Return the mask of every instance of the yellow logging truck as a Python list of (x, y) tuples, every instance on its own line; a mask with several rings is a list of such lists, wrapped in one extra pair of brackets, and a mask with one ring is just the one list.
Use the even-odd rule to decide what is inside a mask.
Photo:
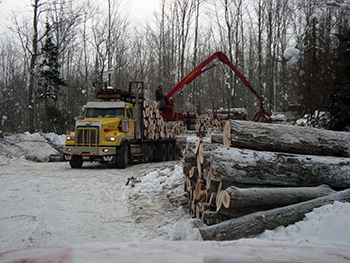
[(110, 163), (119, 168), (124, 168), (131, 162), (136, 159), (143, 162), (156, 161), (172, 160), (176, 158), (175, 138), (163, 138), (151, 139), (145, 138), (143, 109), (144, 93), (144, 89), (143, 82), (129, 82), (129, 91), (125, 91), (117, 89), (102, 88), (97, 91), (95, 100), (87, 103), (83, 118), (77, 120), (75, 126), (74, 132), (68, 132), (63, 150), (65, 160), (69, 161), (71, 168), (80, 168), (84, 161), (95, 161), (103, 163)]

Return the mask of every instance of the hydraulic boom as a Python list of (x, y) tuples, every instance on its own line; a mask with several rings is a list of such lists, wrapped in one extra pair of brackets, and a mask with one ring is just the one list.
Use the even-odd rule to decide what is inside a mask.
[[(258, 94), (254, 88), (250, 84), (247, 80), (238, 70), (232, 63), (224, 53), (220, 52), (216, 52), (207, 59), (200, 64), (186, 76), (170, 91), (165, 96), (171, 101), (172, 105), (168, 105), (162, 108), (162, 114), (164, 119), (174, 120), (175, 118), (173, 111), (174, 105), (177, 100), (183, 92), (185, 85), (189, 84), (201, 74), (210, 69), (216, 66), (216, 64), (213, 64), (208, 67), (207, 66), (210, 62), (217, 58), (218, 59), (229, 66), (242, 81), (250, 90), (257, 98), (260, 102), (260, 106), (259, 110), (255, 115), (253, 121), (259, 121), (260, 118), (264, 118), (268, 122), (272, 122), (270, 115), (264, 110), (263, 104), (264, 98)], [(180, 91), (174, 99), (170, 99), (177, 91)]]

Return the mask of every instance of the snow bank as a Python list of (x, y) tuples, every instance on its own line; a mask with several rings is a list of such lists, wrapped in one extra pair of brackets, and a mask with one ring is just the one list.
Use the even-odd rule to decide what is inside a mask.
[(306, 214), (304, 220), (288, 226), (286, 227), (281, 226), (271, 231), (270, 230), (266, 231), (257, 238), (262, 239), (266, 239), (272, 241), (283, 241), (301, 243), (311, 243), (334, 244), (350, 245), (350, 203), (335, 202), (334, 204), (326, 205), (322, 207), (314, 209), (313, 212)]
[[(185, 240), (187, 241), (202, 240), (198, 228), (203, 226), (203, 222), (191, 218), (181, 205), (181, 202), (187, 200), (184, 194), (183, 185), (183, 174), (182, 167), (176, 164), (173, 169), (167, 168), (163, 170), (150, 172), (139, 180), (142, 182), (136, 184), (131, 195), (135, 196), (136, 193), (145, 195), (152, 200), (147, 201), (143, 200), (149, 204), (157, 198), (154, 196), (162, 196), (167, 198), (172, 204), (180, 203), (176, 211), (175, 210), (173, 216), (175, 220), (173, 223), (163, 227), (163, 231), (168, 233), (167, 239), (174, 240)], [(159, 200), (157, 205), (161, 205), (164, 200)]]
[[(24, 133), (18, 134), (4, 135), (0, 142), (0, 160), (0, 164), (6, 164), (13, 161), (17, 161), (20, 159), (25, 159), (30, 161), (34, 161), (41, 162), (42, 158), (48, 156), (58, 154), (60, 153), (50, 145), (44, 135), (37, 133), (30, 134), (28, 131)], [(52, 143), (60, 147), (62, 146), (62, 136), (54, 135), (49, 133), (49, 138), (51, 137), (53, 141)]]
[(135, 188), (138, 192), (140, 190), (143, 191), (152, 191), (156, 190), (161, 191), (164, 189), (171, 189), (183, 184), (183, 174), (182, 169), (180, 166), (176, 165), (175, 166), (173, 170), (168, 168), (165, 169), (160, 171), (154, 171), (148, 174), (141, 178), (141, 181), (138, 185), (137, 183)]
[(63, 146), (65, 145), (66, 135), (58, 135), (54, 133), (47, 133), (43, 135), (45, 136), (44, 137), (49, 140), (54, 144), (58, 146)]
[[(177, 222), (174, 226), (171, 232), (171, 240), (175, 240), (192, 241), (202, 241), (202, 238), (198, 228), (204, 226), (201, 220), (193, 219), (182, 219)], [(187, 218), (187, 214), (182, 217)]]

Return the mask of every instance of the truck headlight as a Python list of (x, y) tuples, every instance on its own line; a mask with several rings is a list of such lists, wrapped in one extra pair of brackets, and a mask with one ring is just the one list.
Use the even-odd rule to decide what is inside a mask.
[(67, 141), (74, 141), (75, 137), (76, 136), (67, 135), (66, 138)]
[(116, 138), (113, 136), (108, 136), (107, 139), (107, 141), (116, 141)]

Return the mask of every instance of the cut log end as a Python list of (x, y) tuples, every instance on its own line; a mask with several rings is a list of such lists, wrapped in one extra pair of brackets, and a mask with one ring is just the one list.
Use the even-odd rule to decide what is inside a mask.
[(226, 121), (223, 132), (223, 143), (225, 147), (230, 147), (231, 143), (231, 125), (230, 121)]
[(230, 206), (230, 202), (231, 198), (229, 193), (225, 190), (223, 190), (222, 192), (221, 190), (220, 196), (222, 205), (226, 208), (229, 208)]
[(47, 163), (50, 161), (50, 157), (46, 156), (42, 158), (42, 160), (41, 158), (42, 162)]
[(194, 200), (199, 200), (201, 195), (201, 182), (202, 181), (198, 180), (195, 187), (194, 196)]

